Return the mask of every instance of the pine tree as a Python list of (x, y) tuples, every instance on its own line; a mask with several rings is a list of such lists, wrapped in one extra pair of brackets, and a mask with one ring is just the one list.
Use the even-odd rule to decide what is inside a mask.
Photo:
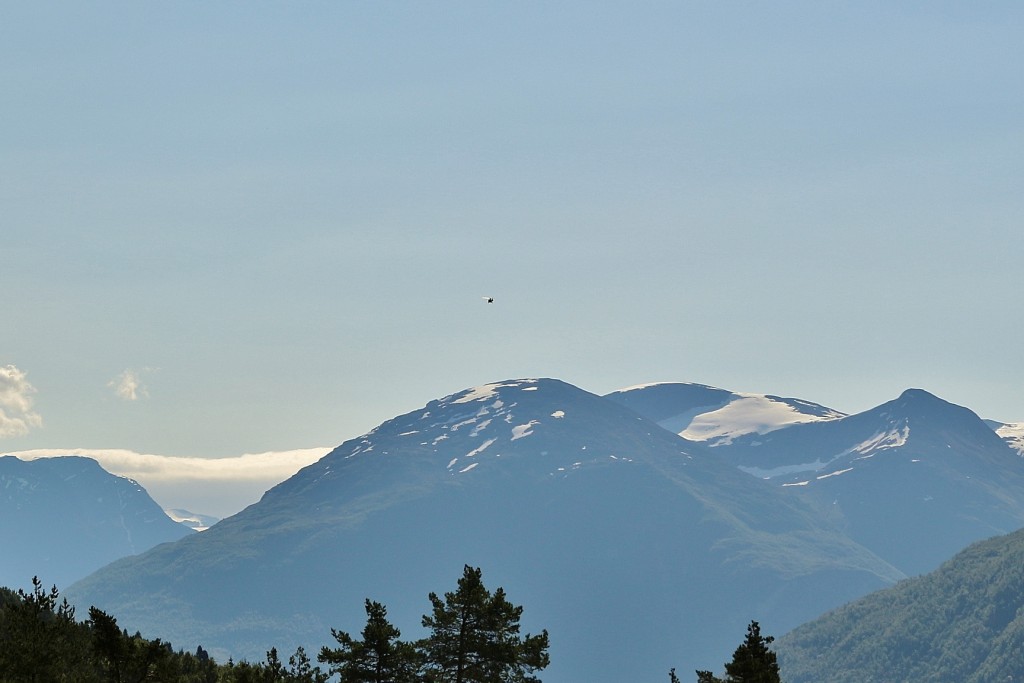
[(408, 683), (414, 680), (418, 669), (419, 657), (413, 645), (399, 640), (401, 632), (386, 619), (387, 611), (385, 605), (366, 599), (365, 604), (367, 623), (362, 632), (362, 640), (353, 639), (347, 632), (332, 630), (332, 634), (339, 644), (338, 648), (322, 648), (317, 660), (331, 665), (330, 673), (340, 675), (342, 683)]
[(7, 680), (27, 683), (58, 680), (65, 669), (84, 672), (90, 668), (90, 656), (88, 640), (74, 618), (74, 609), (64, 598), (61, 602), (56, 585), (47, 591), (38, 577), (33, 577), (31, 593), (20, 589), (15, 593), (5, 592), (0, 609), (0, 674)]
[(432, 683), (540, 683), (532, 672), (545, 668), (549, 663), (547, 630), (540, 634), (521, 637), (519, 624), (523, 607), (509, 604), (501, 587), (492, 594), (483, 586), (481, 569), (466, 565), (456, 591), (446, 593), (443, 600), (434, 593), (428, 595), (433, 607), (431, 615), (424, 615), (422, 625), (430, 631), (430, 635), (419, 644), (426, 661), (426, 680)]
[(718, 678), (711, 671), (696, 670), (697, 683), (781, 683), (776, 653), (768, 647), (775, 639), (770, 636), (762, 636), (758, 622), (750, 621), (744, 642), (734, 650), (732, 661), (725, 664), (726, 675), (724, 679)]
[(735, 650), (732, 662), (725, 665), (727, 683), (781, 683), (776, 653), (768, 647), (775, 639), (771, 636), (762, 636), (758, 622), (753, 620), (749, 625), (744, 642)]

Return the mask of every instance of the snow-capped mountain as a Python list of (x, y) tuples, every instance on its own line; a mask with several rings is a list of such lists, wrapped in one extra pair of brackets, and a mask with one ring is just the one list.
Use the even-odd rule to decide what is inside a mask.
[(727, 657), (748, 618), (757, 618), (778, 632), (904, 575), (843, 535), (803, 501), (720, 460), (709, 447), (688, 442), (624, 406), (553, 379), (502, 381), (452, 394), (389, 421), (340, 447), (271, 490), (256, 504), (200, 534), (115, 563), (74, 586), (67, 594), (79, 604), (100, 606), (128, 626), (190, 648), (200, 644), (212, 652), (259, 658), (271, 645), (287, 651), (300, 643), (313, 652), (329, 640), (331, 627), (358, 633), (365, 598), (382, 601), (406, 638), (416, 638), (428, 592), (452, 589), (464, 563), (482, 568), (488, 586), (503, 586), (511, 599), (523, 605), (525, 630), (550, 630), (553, 664), (543, 677), (548, 682), (658, 680), (671, 666), (694, 667)]
[(690, 440), (706, 442), (710, 446), (729, 444), (737, 437), (753, 434), (763, 434), (794, 424), (836, 419), (844, 417), (842, 413), (818, 404), (798, 399), (751, 393), (737, 393), (705, 385), (688, 383), (653, 383), (630, 387), (608, 394), (607, 398), (626, 406), (655, 421), (664, 428)]
[(1012, 448), (1019, 454), (1024, 456), (1024, 423), (1001, 423), (989, 420), (984, 421)]
[(2, 456), (0, 460), (0, 538), (4, 542), (0, 556), (0, 585), (25, 588), (30, 586), (32, 577), (38, 575), (45, 585), (55, 584), (62, 588), (116, 559), (144, 551), (160, 543), (177, 540), (192, 533), (191, 529), (172, 521), (137, 482), (105, 472), (94, 459), (73, 456), (24, 461), (12, 456)]
[(218, 522), (220, 518), (209, 515), (200, 514), (188, 510), (176, 508), (163, 510), (166, 515), (176, 522), (183, 524), (196, 531), (204, 531)]
[[(846, 416), (800, 401), (786, 402), (787, 406), (810, 406), (811, 419), (787, 419), (783, 410), (776, 408), (779, 418), (758, 429), (737, 426), (723, 414), (739, 401), (731, 400), (724, 409), (710, 410), (703, 406), (696, 418), (727, 436), (713, 442), (715, 455), (751, 475), (775, 483), (795, 495), (819, 502), (826, 514), (854, 538), (910, 575), (930, 570), (969, 543), (1024, 526), (1024, 462), (1012, 448), (1014, 429), (1007, 425), (999, 434), (970, 410), (949, 403), (925, 391), (911, 388), (896, 399), (865, 412)], [(657, 415), (663, 415), (671, 401), (661, 401)], [(646, 409), (650, 403), (633, 402), (635, 410)], [(677, 400), (676, 404), (689, 410), (687, 401)], [(693, 434), (692, 426), (683, 435)]]

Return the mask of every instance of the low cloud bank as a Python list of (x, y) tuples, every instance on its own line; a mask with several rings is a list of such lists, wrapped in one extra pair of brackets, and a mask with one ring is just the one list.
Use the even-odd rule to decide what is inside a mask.
[(300, 469), (322, 458), (332, 448), (314, 448), (252, 454), (221, 458), (182, 457), (140, 453), (119, 449), (39, 449), (10, 453), (24, 460), (72, 455), (89, 457), (98, 461), (107, 471), (134, 479), (145, 485), (144, 481), (250, 481), (283, 480), (293, 475)]
[(139, 453), (121, 449), (39, 449), (7, 453), (24, 460), (73, 455), (94, 458), (107, 472), (137, 480), (164, 509), (181, 508), (198, 513), (226, 517), (257, 501), (266, 490), (287, 479), (304, 467), (317, 461), (333, 449), (320, 447), (217, 458), (182, 457)]

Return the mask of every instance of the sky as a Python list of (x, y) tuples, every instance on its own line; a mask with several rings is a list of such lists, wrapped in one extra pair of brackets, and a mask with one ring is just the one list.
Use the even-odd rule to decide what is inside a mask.
[[(1024, 247), (1024, 6), (1015, 2), (250, 2), (0, 2), (0, 289), (0, 453), (85, 449), (157, 455), (187, 472), (201, 458), (236, 472), (279, 457), (291, 467), (386, 420), (466, 387), (517, 377), (557, 377), (596, 394), (651, 381), (690, 381), (738, 391), (797, 397), (850, 413), (866, 410), (916, 386), (1002, 422), (1024, 421), (1020, 262)], [(183, 498), (170, 489), (157, 501), (174, 508)]]

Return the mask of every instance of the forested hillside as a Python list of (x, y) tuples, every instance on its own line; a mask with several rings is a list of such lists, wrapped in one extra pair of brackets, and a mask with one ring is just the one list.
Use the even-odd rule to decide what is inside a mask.
[(891, 588), (871, 594), (792, 631), (778, 641), (779, 660), (789, 683), (862, 683), (869, 681), (984, 683), (1024, 679), (1024, 534), (1024, 530), (973, 544), (931, 574), (904, 581)]

